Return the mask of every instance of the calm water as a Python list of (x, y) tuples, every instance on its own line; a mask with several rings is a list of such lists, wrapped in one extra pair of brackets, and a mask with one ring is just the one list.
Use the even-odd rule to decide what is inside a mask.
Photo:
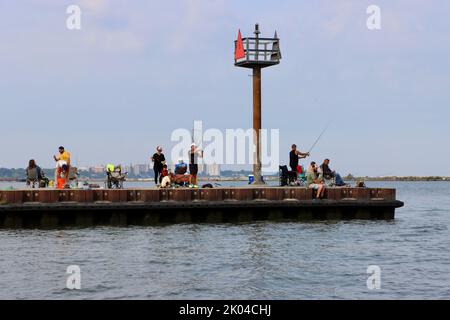
[[(45, 231), (39, 230), (0, 230), (0, 298), (5, 299), (81, 299), (260, 299), (450, 299), (450, 182), (376, 182), (367, 185), (397, 187), (398, 199), (405, 201), (406, 207), (397, 210), (395, 221), (361, 221), (298, 223), (284, 223), (262, 222), (242, 224), (197, 225), (190, 224), (154, 227), (115, 228), (109, 227), (74, 230)], [(66, 268), (70, 265), (79, 265), (81, 269), (81, 290), (66, 290)], [(372, 291), (366, 287), (368, 265), (378, 265), (381, 269), (381, 289)]]

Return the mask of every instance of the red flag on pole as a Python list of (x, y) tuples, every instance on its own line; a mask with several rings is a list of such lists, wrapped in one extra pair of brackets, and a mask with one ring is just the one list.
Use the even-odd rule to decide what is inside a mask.
[(236, 43), (235, 52), (235, 61), (239, 60), (240, 59), (245, 58), (245, 53), (243, 45), (243, 42), (240, 30), (239, 30), (238, 34), (238, 38)]

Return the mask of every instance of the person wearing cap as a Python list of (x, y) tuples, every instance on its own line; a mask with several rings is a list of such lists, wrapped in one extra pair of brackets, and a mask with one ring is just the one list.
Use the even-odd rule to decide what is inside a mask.
[(67, 183), (69, 177), (70, 163), (70, 158), (71, 156), (69, 152), (65, 151), (65, 147), (61, 146), (59, 148), (59, 154), (54, 156), (54, 160), (58, 163), (56, 164), (55, 177), (55, 184), (58, 180), (58, 176), (59, 172), (62, 167), (62, 165), (65, 165), (66, 170), (64, 172), (65, 177), (64, 178)]
[(198, 157), (203, 157), (203, 150), (199, 150), (196, 145), (195, 143), (192, 143), (190, 149), (188, 153), (190, 161), (189, 164), (189, 171), (192, 177), (192, 183), (195, 187), (197, 184), (198, 164)]
[(181, 157), (180, 159), (179, 157), (178, 162), (175, 166), (174, 171), (174, 173), (167, 173), (170, 178), (172, 183), (176, 185), (183, 186), (187, 186), (192, 184), (192, 175), (187, 173), (188, 166)]
[(175, 175), (182, 175), (186, 174), (187, 170), (187, 166), (183, 159), (179, 157), (178, 162), (175, 166)]
[(325, 186), (322, 179), (320, 178), (318, 173), (318, 169), (315, 162), (313, 160), (310, 165), (309, 167), (306, 175), (307, 179), (307, 187), (316, 190), (316, 199), (320, 199), (324, 198)]
[(162, 178), (161, 173), (165, 164), (165, 157), (163, 153), (161, 152), (163, 151), (161, 146), (156, 147), (156, 153), (153, 155), (151, 159), (153, 163), (154, 177), (155, 185), (159, 185), (159, 182), (160, 184)]

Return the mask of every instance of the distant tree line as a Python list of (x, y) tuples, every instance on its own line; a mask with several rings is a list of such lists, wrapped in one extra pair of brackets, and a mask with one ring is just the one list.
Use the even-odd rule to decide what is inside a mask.
[[(0, 179), (12, 179), (21, 180), (26, 179), (26, 169), (24, 168), (0, 168)], [(44, 173), (47, 177), (52, 177), (54, 174), (54, 169), (43, 169)]]
[(348, 174), (342, 178), (347, 181), (357, 181), (361, 180), (370, 181), (450, 181), (450, 177), (440, 176), (427, 176), (423, 177), (419, 176), (391, 176), (375, 177), (371, 177), (367, 176), (361, 177), (353, 176), (352, 174)]
[(20, 179), (24, 179), (26, 174), (24, 168), (16, 168), (10, 169), (4, 168), (0, 168), (0, 178), (5, 178)]

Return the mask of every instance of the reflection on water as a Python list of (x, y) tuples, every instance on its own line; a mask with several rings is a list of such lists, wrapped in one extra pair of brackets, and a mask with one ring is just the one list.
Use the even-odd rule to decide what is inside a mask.
[[(243, 224), (188, 224), (161, 226), (120, 228), (109, 227), (44, 231), (40, 230), (0, 230), (0, 298), (99, 299), (111, 298), (126, 299), (201, 299), (380, 299), (450, 298), (449, 280), (450, 276), (449, 230), (450, 220), (450, 184), (445, 182), (385, 183), (370, 183), (370, 186), (397, 187), (399, 200), (405, 201), (405, 207), (398, 210), (395, 221), (348, 221), (293, 223), (256, 222)], [(70, 265), (81, 266), (82, 288), (79, 292), (65, 289), (66, 268)], [(368, 265), (380, 265), (382, 272), (381, 290), (371, 292), (366, 285)]]

